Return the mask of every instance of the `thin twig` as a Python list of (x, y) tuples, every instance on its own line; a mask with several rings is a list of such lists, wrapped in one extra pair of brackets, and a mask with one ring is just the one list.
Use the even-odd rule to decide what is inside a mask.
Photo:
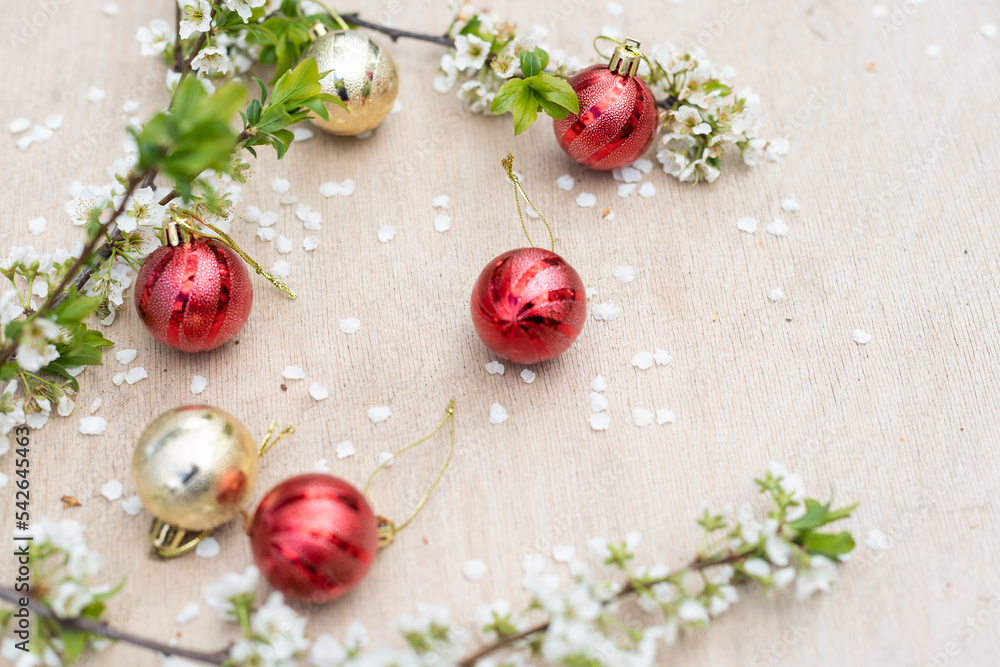
[(366, 28), (380, 32), (388, 36), (394, 42), (401, 38), (413, 39), (437, 44), (451, 48), (455, 45), (454, 39), (447, 35), (433, 35), (398, 29), (364, 20), (356, 13), (342, 14), (343, 20), (350, 24)]
[[(229, 653), (227, 649), (211, 652), (204, 652), (181, 648), (134, 635), (114, 628), (104, 623), (83, 618), (67, 619), (57, 617), (49, 607), (36, 600), (29, 598), (28, 607), (32, 612), (52, 620), (67, 629), (82, 631), (157, 652), (214, 665), (222, 665), (229, 659)], [(17, 605), (23, 595), (10, 589), (0, 588), (0, 598)]]

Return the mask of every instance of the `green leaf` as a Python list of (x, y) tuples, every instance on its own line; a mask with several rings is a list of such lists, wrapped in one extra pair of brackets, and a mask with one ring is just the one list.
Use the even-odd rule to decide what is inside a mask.
[(86, 647), (89, 635), (86, 631), (68, 628), (64, 628), (60, 634), (64, 644), (63, 659), (64, 664), (72, 664), (82, 654)]
[[(539, 87), (535, 88), (548, 100), (566, 109), (570, 112), (575, 114), (580, 112), (579, 100), (572, 86), (566, 81), (558, 77), (542, 72), (537, 78)], [(541, 84), (545, 84), (545, 90), (541, 90)]]
[(498, 115), (506, 112), (512, 109), (514, 102), (519, 90), (524, 84), (523, 80), (519, 79), (510, 79), (501, 86), (497, 92), (491, 105), (491, 112)]
[(535, 97), (534, 91), (528, 86), (521, 86), (518, 91), (514, 101), (512, 111), (515, 123), (515, 135), (519, 135), (526, 130), (534, 123), (537, 118), (538, 101)]
[(798, 531), (809, 530), (824, 525), (828, 512), (828, 506), (824, 505), (813, 499), (805, 499), (806, 513), (801, 517), (795, 521), (789, 523), (790, 527)]
[(539, 54), (537, 53), (538, 49), (531, 51), (522, 51), (519, 56), (521, 68), (524, 75), (525, 79), (529, 79), (541, 73), (543, 68)]
[(849, 506), (836, 510), (830, 511), (828, 514), (824, 525), (843, 518), (849, 517), (858, 506), (857, 502)]
[(838, 534), (815, 533), (807, 531), (801, 534), (796, 540), (806, 548), (810, 554), (823, 555), (835, 559), (839, 556), (850, 552), (854, 549), (855, 543), (851, 533), (845, 531)]

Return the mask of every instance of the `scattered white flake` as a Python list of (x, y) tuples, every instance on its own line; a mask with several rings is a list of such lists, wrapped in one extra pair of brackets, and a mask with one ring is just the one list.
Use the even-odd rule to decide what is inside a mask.
[(118, 5), (113, 3), (105, 4), (102, 9), (102, 13), (106, 16), (111, 17), (117, 16), (120, 11)]
[(319, 240), (317, 236), (308, 236), (303, 239), (303, 247), (305, 251), (311, 251), (316, 249), (319, 245)]
[(375, 406), (368, 409), (368, 418), (374, 423), (379, 423), (388, 419), (391, 415), (390, 407), (385, 406)]
[(936, 58), (941, 54), (942, 50), (941, 45), (935, 43), (927, 46), (924, 51), (927, 56), (931, 58)]
[(53, 136), (53, 131), (45, 126), (35, 125), (32, 129), (30, 137), (31, 141), (37, 143), (45, 142)]
[(655, 185), (652, 181), (648, 181), (639, 186), (639, 196), (646, 198), (650, 198), (656, 195), (656, 189)]
[(138, 366), (130, 369), (125, 375), (125, 382), (132, 385), (148, 377), (148, 375), (144, 367)]
[(45, 127), (51, 130), (56, 130), (60, 129), (63, 125), (64, 119), (61, 114), (51, 114), (46, 117), (45, 121)]
[(318, 473), (329, 473), (330, 469), (325, 458), (315, 461), (313, 468), (313, 472)]
[(353, 180), (348, 178), (341, 182), (340, 186), (341, 192), (340, 191), (341, 196), (349, 196), (353, 195), (356, 189), (356, 184)]
[(355, 139), (360, 140), (364, 140), (369, 138), (374, 135), (374, 130), (368, 130), (355, 136)]
[(322, 196), (329, 198), (340, 194), (341, 189), (339, 184), (335, 182), (325, 182), (319, 187), (319, 191)]
[(664, 349), (656, 348), (653, 357), (657, 365), (667, 365), (673, 361), (673, 357)]
[(117, 387), (124, 383), (126, 375), (125, 373), (118, 373), (113, 376), (112, 381)]
[(98, 397), (93, 400), (91, 405), (89, 409), (90, 413), (93, 414), (100, 408), (103, 402), (102, 398)]
[(314, 133), (311, 129), (304, 127), (296, 127), (292, 129), (294, 137), (292, 142), (299, 142), (306, 141), (314, 137)]
[(865, 544), (869, 549), (876, 551), (885, 551), (889, 546), (887, 537), (878, 529), (873, 529), (866, 535)]
[(609, 208), (604, 210), (602, 214), (602, 219), (609, 221), (615, 220), (615, 214), (613, 210)]
[(436, 231), (441, 232), (445, 232), (451, 229), (452, 223), (450, 216), (446, 215), (437, 215), (434, 220), (434, 227)]
[(180, 625), (185, 625), (199, 616), (200, 612), (200, 608), (198, 604), (192, 602), (185, 605), (175, 618), (176, 623)]
[(192, 379), (190, 387), (191, 394), (197, 395), (203, 392), (206, 388), (208, 384), (208, 380), (206, 377), (199, 375), (195, 375)]
[(271, 182), (271, 187), (274, 192), (278, 194), (283, 194), (287, 193), (290, 189), (291, 185), (288, 179), (281, 178), (276, 178)]
[(861, 329), (855, 329), (852, 333), (852, 339), (857, 343), (861, 345), (866, 344), (872, 340), (872, 335)]
[(873, 17), (881, 19), (885, 18), (889, 16), (890, 12), (889, 8), (886, 6), (881, 4), (877, 4), (872, 7), (871, 12)]
[(754, 217), (746, 216), (737, 220), (737, 228), (742, 231), (749, 233), (753, 233), (757, 231), (758, 222)]
[(642, 180), (642, 172), (633, 167), (624, 167), (620, 173), (623, 183), (637, 183)]
[(508, 418), (508, 412), (503, 406), (498, 403), (495, 403), (491, 405), (489, 413), (489, 420), (491, 424), (497, 425), (505, 422)]
[(770, 291), (768, 295), (769, 299), (774, 302), (780, 301), (785, 297), (782, 287), (778, 286)]
[(140, 102), (135, 100), (130, 99), (126, 100), (122, 107), (122, 111), (127, 114), (131, 114), (137, 112), (140, 108)]
[(26, 118), (18, 118), (10, 122), (9, 126), (9, 131), (13, 134), (18, 134), (27, 130), (31, 127), (32, 123), (30, 119)]
[(566, 563), (572, 561), (575, 555), (575, 547), (571, 545), (554, 545), (552, 551), (552, 556), (555, 561)]
[(16, 145), (18, 149), (22, 151), (26, 151), (30, 146), (33, 141), (32, 136), (24, 136), (17, 140)]
[(654, 416), (653, 413), (640, 407), (633, 408), (632, 414), (634, 423), (640, 427), (644, 427), (653, 423)]
[(391, 115), (397, 114), (401, 112), (403, 108), (401, 101), (399, 99), (395, 100), (392, 108), (390, 112)]
[(640, 351), (634, 355), (631, 361), (632, 365), (641, 369), (646, 370), (652, 367), (654, 363), (654, 355), (647, 351)]
[(88, 92), (86, 97), (89, 102), (96, 103), (102, 101), (107, 95), (106, 91), (95, 86), (91, 86)]
[(529, 369), (523, 369), (520, 374), (520, 376), (525, 383), (530, 384), (537, 378), (536, 373), (535, 373)]
[(505, 366), (501, 363), (497, 361), (492, 361), (485, 364), (485, 368), (489, 374), (494, 375), (496, 374), (503, 375), (505, 374)]
[(650, 160), (644, 158), (640, 158), (634, 162), (631, 166), (637, 169), (644, 174), (648, 174), (652, 170), (654, 163)]
[(355, 455), (355, 447), (351, 441), (343, 441), (337, 445), (335, 452), (338, 459), (343, 459)]
[(788, 225), (781, 219), (776, 219), (767, 225), (766, 230), (769, 233), (776, 236), (787, 236), (789, 229)]
[(277, 233), (275, 229), (268, 227), (259, 227), (257, 230), (257, 234), (259, 238), (263, 241), (270, 241), (274, 239)]
[(288, 238), (283, 235), (279, 235), (276, 242), (276, 249), (278, 253), (283, 254), (287, 254), (291, 252), (293, 247), (292, 241)]
[(282, 374), (285, 379), (294, 380), (298, 380), (305, 379), (305, 373), (301, 367), (294, 365), (287, 365)]
[(136, 516), (141, 513), (143, 506), (141, 499), (138, 495), (134, 495), (122, 501), (122, 508), (127, 515)]
[(582, 192), (576, 199), (576, 204), (580, 207), (586, 208), (593, 207), (596, 203), (596, 196), (590, 193)]
[(526, 573), (533, 574), (541, 573), (545, 568), (546, 563), (544, 558), (540, 554), (534, 553), (527, 553), (522, 559), (522, 568)]
[(8, 485), (9, 481), (9, 477), (4, 473), (0, 472), (0, 489), (4, 488)]
[(124, 365), (131, 363), (137, 356), (137, 349), (124, 349), (116, 352), (115, 356), (118, 362)]
[(589, 420), (589, 424), (592, 429), (596, 431), (605, 431), (609, 429), (610, 423), (610, 417), (605, 413), (595, 413), (590, 416)]
[(631, 195), (635, 192), (637, 188), (637, 184), (633, 183), (629, 184), (623, 184), (618, 185), (617, 192), (618, 196), (622, 198), (626, 198)]
[(395, 463), (395, 455), (391, 453), (387, 452), (381, 452), (378, 458), (378, 464), (388, 468), (388, 467), (392, 467)]
[(283, 278), (288, 276), (290, 272), (290, 264), (286, 261), (280, 259), (275, 261), (269, 271), (274, 276)]
[(383, 243), (387, 243), (394, 238), (396, 232), (394, 228), (390, 225), (386, 225), (377, 231), (377, 236), (379, 241)]
[(590, 300), (596, 293), (596, 289), (591, 287), (586, 287), (585, 290), (585, 295), (587, 300)]
[(323, 385), (315, 382), (310, 384), (309, 393), (315, 400), (320, 401), (324, 400), (329, 397), (329, 392)]
[(986, 37), (992, 39), (996, 37), (998, 33), (998, 28), (995, 24), (991, 23), (987, 23), (980, 27), (980, 32)]
[(270, 227), (277, 221), (279, 216), (277, 212), (269, 211), (260, 212), (257, 222), (262, 227)]
[(32, 235), (37, 236), (43, 233), (46, 228), (47, 222), (44, 216), (41, 216), (27, 221), (29, 231)]
[(205, 537), (196, 547), (195, 552), (197, 556), (204, 558), (212, 558), (216, 556), (221, 552), (221, 548), (217, 540), (211, 537)]
[(294, 195), (287, 194), (282, 196), (279, 200), (280, 203), (284, 205), (290, 205), (294, 204), (298, 201), (298, 197)]
[(450, 196), (446, 195), (440, 195), (433, 198), (432, 203), (432, 208), (439, 208), (443, 209), (448, 210), (450, 205)]
[(110, 501), (114, 501), (120, 499), (123, 493), (123, 486), (118, 480), (112, 479), (102, 485), (100, 491), (101, 495), (108, 499)]
[(608, 401), (605, 396), (593, 390), (588, 396), (588, 406), (592, 412), (598, 413), (605, 411), (608, 407)]
[(462, 570), (464, 577), (470, 581), (478, 581), (484, 577), (487, 571), (486, 564), (481, 560), (477, 559), (473, 559), (466, 562), (463, 566)]
[(675, 421), (675, 415), (673, 411), (668, 409), (658, 409), (656, 412), (656, 420), (657, 424), (674, 423)]
[(259, 223), (262, 214), (260, 208), (252, 205), (247, 205), (244, 211), (244, 218), (247, 222), (254, 223)]
[(566, 191), (570, 191), (574, 188), (575, 184), (575, 180), (570, 174), (565, 174), (556, 179), (556, 183), (559, 188)]
[(609, 388), (605, 379), (602, 375), (598, 375), (593, 378), (590, 384), (591, 389), (596, 392), (601, 392), (605, 391)]
[(623, 15), (624, 11), (624, 6), (617, 2), (611, 1), (606, 3), (606, 8), (607, 12), (613, 17), (619, 17)]
[(635, 278), (635, 272), (632, 266), (618, 266), (614, 271), (614, 276), (621, 281), (625, 283), (631, 283)]
[(794, 195), (792, 197), (781, 199), (781, 205), (782, 209), (786, 212), (797, 212), (801, 210), (801, 205), (797, 201)]
[(357, 332), (361, 326), (361, 321), (353, 317), (350, 317), (340, 320), (339, 325), (342, 332), (346, 334), (352, 334)]
[(525, 211), (528, 217), (534, 219), (539, 219), (539, 215), (538, 214), (534, 209), (530, 207), (526, 207)]
[(599, 320), (610, 321), (616, 319), (620, 314), (620, 308), (614, 304), (606, 303), (601, 303), (594, 306), (592, 310), (594, 319)]

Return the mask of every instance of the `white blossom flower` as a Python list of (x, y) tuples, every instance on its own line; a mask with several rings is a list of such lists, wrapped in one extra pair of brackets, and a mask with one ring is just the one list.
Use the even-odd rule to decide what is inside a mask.
[(243, 19), (244, 23), (248, 23), (254, 8), (258, 8), (264, 6), (268, 0), (226, 0), (226, 4), (229, 9), (236, 11), (239, 16)]
[[(161, 206), (155, 198), (153, 188), (145, 187), (136, 190), (126, 203), (123, 213), (116, 220), (119, 230), (126, 233), (135, 231), (139, 225), (154, 226), (159, 226), (166, 211), (166, 206)], [(120, 204), (120, 197), (116, 197), (116, 204)]]
[(43, 317), (36, 317), (26, 324), (16, 352), (16, 359), (18, 364), (23, 370), (33, 373), (37, 372), (49, 363), (59, 358), (59, 353), (52, 342), (63, 338), (63, 330), (53, 321)]
[(142, 56), (157, 56), (163, 53), (168, 46), (172, 46), (176, 37), (171, 26), (167, 21), (160, 19), (153, 19), (148, 26), (140, 26), (137, 30), (135, 37), (141, 43), (140, 52)]
[(470, 68), (474, 70), (479, 70), (483, 68), (490, 51), (490, 43), (474, 35), (459, 35), (455, 37), (455, 67), (460, 71), (465, 71)]
[(765, 537), (765, 552), (770, 563), (778, 567), (783, 567), (787, 565), (792, 554), (792, 549), (786, 540), (777, 534), (778, 524), (777, 520), (773, 518), (768, 518), (765, 522), (762, 528), (762, 533)]
[(92, 188), (85, 187), (76, 198), (66, 204), (65, 209), (72, 219), (74, 224), (79, 226), (84, 225), (89, 221), (94, 211), (102, 211), (107, 205), (109, 201), (109, 197), (106, 193), (93, 190)]
[(439, 93), (446, 93), (450, 91), (456, 83), (458, 76), (458, 69), (457, 69), (454, 56), (450, 52), (444, 54), (441, 59), (439, 72), (435, 77), (433, 83), (434, 89)]
[(823, 555), (813, 555), (806, 566), (800, 568), (796, 581), (796, 597), (801, 600), (807, 598), (817, 591), (829, 592), (838, 578), (835, 562)]
[(207, 32), (211, 29), (212, 11), (211, 4), (206, 0), (192, 0), (192, 3), (185, 5), (182, 9), (183, 18), (180, 22), (179, 27), (179, 34), (181, 39), (186, 39), (195, 32)]
[(229, 71), (230, 65), (230, 61), (226, 51), (217, 47), (205, 47), (192, 59), (191, 64), (192, 69), (207, 75), (224, 75)]
[(24, 312), (24, 308), (20, 301), (17, 290), (13, 289), (7, 289), (0, 298), (0, 328), (4, 327), (15, 319), (21, 316)]
[(259, 570), (254, 566), (248, 566), (242, 574), (233, 572), (225, 574), (217, 583), (207, 587), (205, 591), (205, 598), (208, 605), (216, 609), (221, 618), (230, 619), (235, 618), (235, 608), (232, 602), (233, 598), (254, 594), (259, 576)]

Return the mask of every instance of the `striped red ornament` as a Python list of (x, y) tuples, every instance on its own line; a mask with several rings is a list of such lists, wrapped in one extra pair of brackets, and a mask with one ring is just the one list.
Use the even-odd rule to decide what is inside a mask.
[(233, 339), (248, 320), (253, 300), (253, 291), (250, 277), (243, 262), (235, 252), (218, 240), (204, 237), (197, 237), (187, 243), (161, 246), (149, 256), (139, 272), (134, 291), (135, 306), (141, 320), (156, 340), (173, 349), (191, 353), (211, 350)]
[(638, 42), (626, 39), (626, 46), (618, 46), (610, 66), (595, 65), (581, 71), (569, 80), (579, 99), (580, 112), (554, 121), (554, 132), (561, 146), (574, 161), (595, 170), (609, 170), (627, 166), (647, 152), (654, 139), (658, 120), (656, 100), (647, 84), (635, 75), (641, 56), (637, 50)]

